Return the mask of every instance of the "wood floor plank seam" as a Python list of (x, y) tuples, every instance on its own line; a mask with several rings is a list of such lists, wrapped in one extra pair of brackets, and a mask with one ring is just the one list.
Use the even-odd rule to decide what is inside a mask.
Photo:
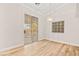
[(66, 44), (62, 44), (62, 45), (57, 54), (55, 55), (58, 56), (62, 49), (65, 45)]

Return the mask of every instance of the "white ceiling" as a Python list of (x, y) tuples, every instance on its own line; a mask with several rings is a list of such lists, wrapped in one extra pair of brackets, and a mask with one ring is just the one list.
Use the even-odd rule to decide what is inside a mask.
[(52, 11), (53, 12), (58, 8), (66, 4), (60, 3), (40, 3), (40, 5), (39, 6), (34, 4), (35, 3), (25, 3), (25, 5), (30, 7), (31, 8), (32, 8), (37, 11), (43, 14), (50, 13)]

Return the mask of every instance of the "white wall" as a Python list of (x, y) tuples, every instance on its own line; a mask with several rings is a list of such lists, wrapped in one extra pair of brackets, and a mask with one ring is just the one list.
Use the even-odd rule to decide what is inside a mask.
[[(46, 21), (46, 30), (47, 28), (46, 32), (46, 36), (48, 40), (56, 41), (63, 42), (70, 44), (77, 45), (79, 46), (79, 28), (78, 24), (79, 26), (79, 21), (77, 17), (76, 16), (76, 11), (77, 7), (76, 9), (76, 4), (65, 4), (64, 6), (56, 10), (55, 11), (55, 12), (51, 14), (53, 21), (54, 22), (55, 21), (59, 21), (64, 20), (65, 24), (64, 25), (64, 33), (55, 33), (51, 32), (52, 30), (52, 24), (51, 23), (53, 22), (50, 22)], [(47, 14), (46, 18), (48, 16)]]
[(25, 44), (23, 43), (24, 39), (23, 26), (24, 21), (23, 18), (24, 20), (23, 16), (23, 12), (22, 8), (20, 4), (0, 4), (0, 51), (3, 50), (15, 47), (17, 47), (17, 45), (21, 44)]

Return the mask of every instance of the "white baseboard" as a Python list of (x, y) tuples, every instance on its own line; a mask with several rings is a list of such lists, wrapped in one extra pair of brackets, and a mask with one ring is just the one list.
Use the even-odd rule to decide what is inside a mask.
[(17, 45), (6, 48), (2, 49), (0, 49), (0, 52), (8, 50), (19, 47), (24, 46), (24, 44), (19, 44)]
[(4, 55), (15, 51), (23, 47), (24, 46), (23, 42), (22, 44), (15, 45), (7, 48), (1, 49), (0, 50), (0, 55)]
[(79, 47), (79, 44), (76, 44), (68, 42), (60, 41), (56, 40), (52, 39), (54, 40), (49, 39), (45, 39), (48, 40), (61, 43), (70, 45), (74, 46)]

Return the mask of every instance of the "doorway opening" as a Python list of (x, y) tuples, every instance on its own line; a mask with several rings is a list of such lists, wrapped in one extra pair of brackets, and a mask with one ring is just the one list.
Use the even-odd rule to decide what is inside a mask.
[(24, 31), (24, 43), (25, 45), (30, 44), (34, 42), (38, 41), (38, 18), (37, 17), (25, 14), (25, 16), (24, 14), (25, 18)]

